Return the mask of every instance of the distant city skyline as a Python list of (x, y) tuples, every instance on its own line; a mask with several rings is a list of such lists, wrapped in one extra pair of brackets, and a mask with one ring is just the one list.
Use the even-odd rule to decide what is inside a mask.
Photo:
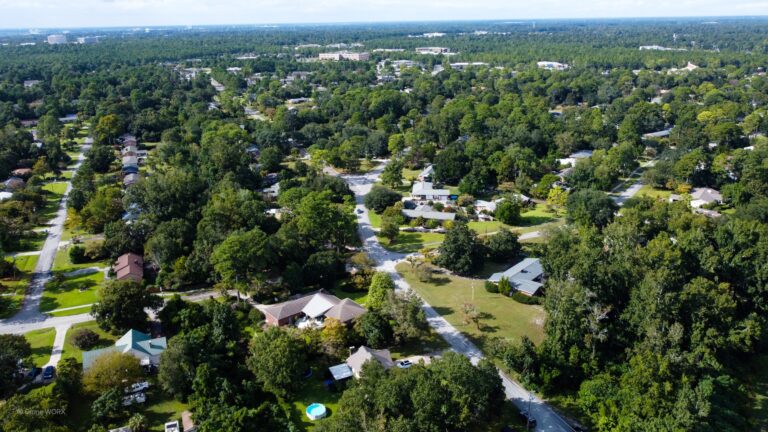
[(500, 0), (242, 0), (87, 0), (74, 1), (54, 0), (0, 0), (0, 28), (51, 28), (198, 25), (366, 22), (526, 19), (609, 18), (697, 17), (751, 16), (768, 14), (768, 0), (600, 0), (590, 1), (540, 0), (536, 1)]

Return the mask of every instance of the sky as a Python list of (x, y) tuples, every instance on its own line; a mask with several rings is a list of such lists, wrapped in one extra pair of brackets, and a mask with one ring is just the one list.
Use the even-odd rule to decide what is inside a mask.
[(768, 0), (0, 0), (0, 28), (52, 28), (240, 24), (421, 21), (504, 19), (593, 18), (638, 17), (732, 16), (768, 15)]

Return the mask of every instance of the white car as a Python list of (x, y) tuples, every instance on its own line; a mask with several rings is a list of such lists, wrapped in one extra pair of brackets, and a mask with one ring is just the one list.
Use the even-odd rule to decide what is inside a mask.
[(125, 393), (128, 394), (132, 394), (134, 393), (146, 391), (149, 387), (150, 386), (149, 382), (145, 381), (143, 382), (139, 382), (132, 385), (126, 388), (125, 389)]
[(398, 368), (405, 369), (410, 367), (414, 364), (409, 360), (401, 360), (396, 362), (396, 365)]
[(135, 394), (129, 395), (123, 398), (123, 403), (122, 401), (123, 406), (129, 406), (138, 403), (138, 404), (142, 404), (146, 402), (146, 395), (143, 393), (137, 393)]

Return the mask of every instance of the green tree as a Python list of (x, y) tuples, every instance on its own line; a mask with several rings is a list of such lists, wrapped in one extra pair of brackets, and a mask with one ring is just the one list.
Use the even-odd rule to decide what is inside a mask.
[(142, 379), (144, 375), (142, 367), (137, 357), (127, 353), (117, 352), (108, 352), (98, 356), (92, 363), (83, 375), (83, 385), (86, 391), (93, 394), (101, 394), (111, 389), (116, 389), (122, 392), (124, 388)]
[(519, 255), (521, 251), (521, 246), (518, 240), (518, 235), (506, 229), (501, 229), (496, 234), (486, 237), (485, 244), (489, 258), (496, 262), (504, 263), (509, 261)]
[(262, 383), (266, 389), (282, 396), (286, 396), (296, 390), (300, 382), (301, 373), (306, 369), (306, 350), (301, 341), (294, 337), (285, 330), (278, 327), (271, 327), (265, 331), (256, 334), (251, 342), (250, 355), (247, 361), (247, 365), (258, 381)]
[(594, 225), (600, 227), (607, 225), (613, 218), (614, 214), (618, 207), (612, 199), (603, 192), (589, 189), (577, 191), (569, 196), (567, 202), (567, 217), (569, 221), (578, 223), (584, 225)]
[(138, 282), (130, 280), (114, 280), (106, 283), (100, 292), (99, 301), (95, 303), (92, 309), (92, 314), (101, 327), (116, 333), (122, 333), (131, 329), (144, 330), (147, 326), (147, 314), (145, 309), (159, 309), (163, 303), (161, 298), (151, 293)]
[(395, 284), (388, 272), (377, 272), (373, 275), (368, 292), (368, 299), (366, 303), (367, 309), (379, 310), (384, 306), (390, 292), (394, 292), (395, 288)]
[(381, 220), (381, 226), (379, 234), (383, 237), (388, 239), (390, 244), (394, 243), (397, 239), (400, 233), (400, 226), (397, 219), (391, 217), (383, 216)]
[(268, 269), (273, 259), (273, 254), (266, 234), (257, 227), (247, 232), (239, 231), (234, 232), (212, 251), (211, 262), (216, 272), (226, 286), (236, 289), (242, 293), (247, 293), (252, 286), (260, 286), (264, 278), (264, 271)]
[(82, 381), (83, 377), (82, 366), (73, 358), (65, 358), (58, 362), (57, 368), (56, 379), (54, 383), (54, 392), (62, 397), (71, 404), (75, 403), (82, 393), (83, 387)]
[(403, 163), (398, 160), (394, 160), (387, 164), (382, 172), (381, 177), (381, 181), (383, 184), (392, 188), (397, 188), (402, 186), (403, 178)]
[(115, 144), (116, 140), (123, 130), (123, 125), (119, 117), (114, 114), (108, 114), (99, 119), (94, 129), (94, 141), (98, 144), (107, 145), (111, 145)]
[(494, 214), (497, 219), (503, 223), (509, 225), (513, 225), (519, 222), (522, 207), (522, 203), (517, 199), (505, 199), (498, 204)]
[(18, 367), (18, 362), (25, 359), (30, 356), (32, 352), (29, 342), (21, 335), (4, 334), (0, 336), (0, 388), (1, 396), (5, 397), (14, 393), (19, 384), (17, 371)]
[(370, 192), (365, 196), (364, 200), (365, 206), (377, 213), (382, 213), (387, 208), (401, 201), (402, 196), (396, 192), (390, 189), (376, 185), (374, 185)]
[(461, 275), (466, 275), (471, 274), (479, 269), (483, 265), (484, 250), (483, 246), (478, 240), (475, 232), (468, 227), (466, 223), (458, 223), (452, 228), (447, 231), (444, 241), (438, 249), (440, 253), (434, 262), (438, 265)]
[(108, 424), (123, 416), (125, 409), (122, 405), (122, 401), (124, 393), (120, 388), (110, 388), (102, 393), (93, 403), (91, 406), (91, 412), (94, 419), (101, 423)]

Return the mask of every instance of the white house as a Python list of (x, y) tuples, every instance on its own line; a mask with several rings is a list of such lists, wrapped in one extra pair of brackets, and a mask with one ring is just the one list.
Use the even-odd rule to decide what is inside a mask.
[(451, 221), (455, 220), (456, 214), (454, 213), (437, 211), (430, 206), (426, 205), (422, 205), (414, 209), (402, 209), (402, 214), (411, 219), (415, 219), (420, 217), (425, 219), (445, 221), (447, 220)]
[(591, 150), (580, 150), (582, 151), (575, 152), (570, 155), (566, 158), (558, 159), (559, 164), (563, 166), (568, 166), (572, 167), (576, 165), (577, 160), (582, 159), (590, 158), (594, 152)]
[(513, 287), (522, 293), (531, 296), (535, 295), (543, 285), (541, 282), (543, 274), (543, 268), (538, 258), (525, 258), (519, 263), (503, 272), (495, 273), (488, 279), (491, 282), (498, 284), (503, 277), (509, 280)]
[(557, 62), (551, 61), (540, 61), (536, 63), (539, 68), (550, 70), (555, 70), (559, 71), (567, 69), (569, 65)]
[(449, 190), (445, 189), (434, 189), (432, 182), (421, 181), (414, 183), (412, 188), (411, 197), (417, 200), (423, 200), (442, 201), (444, 202), (449, 200), (451, 194)]
[(695, 208), (699, 208), (705, 205), (722, 202), (722, 196), (719, 191), (713, 189), (707, 188), (695, 188), (691, 193), (691, 207)]
[(431, 180), (431, 179), (434, 174), (434, 168), (432, 164), (429, 164), (418, 176), (418, 180), (424, 182), (422, 181), (427, 181)]

